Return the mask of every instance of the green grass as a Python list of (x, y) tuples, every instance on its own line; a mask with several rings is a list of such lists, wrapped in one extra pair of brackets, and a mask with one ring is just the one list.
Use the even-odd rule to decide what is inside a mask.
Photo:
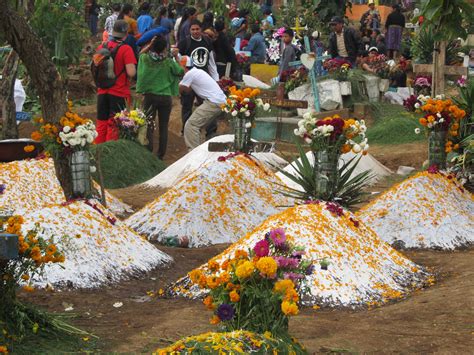
[[(104, 143), (96, 146), (92, 146), (92, 152), (95, 156), (97, 149), (101, 149), (101, 166), (103, 174), (105, 187), (109, 189), (122, 188), (144, 182), (155, 176), (166, 168), (165, 163), (160, 160), (143, 146), (129, 140), (119, 140)], [(92, 175), (96, 181), (100, 181), (97, 172)]]
[(422, 127), (419, 123), (416, 115), (406, 111), (403, 106), (385, 103), (379, 103), (375, 104), (372, 104), (372, 115), (374, 118), (374, 124), (367, 129), (367, 136), (370, 144), (380, 144), (384, 145), (391, 144), (401, 144), (425, 141), (426, 137), (423, 133), (419, 134), (414, 133), (415, 128), (419, 128), (423, 131)]

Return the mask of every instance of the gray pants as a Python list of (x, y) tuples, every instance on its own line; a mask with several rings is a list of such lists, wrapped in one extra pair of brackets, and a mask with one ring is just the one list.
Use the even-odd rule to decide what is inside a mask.
[(211, 123), (222, 115), (222, 110), (220, 105), (211, 102), (207, 100), (203, 100), (205, 101), (198, 107), (194, 111), (187, 121), (184, 128), (184, 137), (186, 146), (191, 150), (195, 148), (201, 144), (200, 134), (200, 130), (207, 127)]

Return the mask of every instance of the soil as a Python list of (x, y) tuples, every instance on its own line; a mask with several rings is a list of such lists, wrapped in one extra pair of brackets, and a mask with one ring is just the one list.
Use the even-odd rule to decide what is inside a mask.
[[(474, 249), (452, 252), (426, 251), (404, 251), (408, 257), (421, 265), (430, 267), (437, 275), (437, 281), (432, 287), (418, 291), (403, 300), (373, 309), (341, 310), (303, 308), (300, 314), (290, 320), (290, 333), (303, 343), (311, 353), (371, 352), (423, 353), (430, 352), (453, 353), (471, 353), (474, 346)], [(198, 300), (174, 299), (165, 299), (155, 296), (159, 289), (176, 280), (223, 250), (226, 245), (195, 249), (170, 248), (156, 245), (160, 249), (174, 257), (175, 262), (167, 268), (155, 270), (146, 275), (139, 275), (135, 278), (112, 286), (96, 290), (74, 290), (53, 292), (43, 290), (30, 294), (21, 293), (20, 298), (37, 304), (50, 311), (64, 313), (65, 308), (72, 306), (75, 317), (70, 321), (75, 325), (99, 337), (97, 348), (105, 352), (150, 352), (185, 336), (217, 329), (208, 323), (211, 315)], [(413, 143), (395, 146), (371, 146), (371, 154), (394, 171), (402, 165), (420, 168), (427, 154), (425, 144)], [(169, 146), (165, 162), (170, 164), (185, 155), (187, 151), (180, 133), (181, 128), (179, 102), (175, 101), (170, 124)], [(111, 191), (138, 210), (164, 191), (131, 187)], [(278, 151), (293, 157), (295, 152), (289, 145), (278, 144)], [(79, 111), (87, 117), (94, 117), (95, 106), (83, 106)], [(398, 177), (378, 184), (375, 189), (389, 187)], [(222, 123), (219, 127), (219, 133), (227, 133), (228, 127)], [(114, 309), (115, 302), (122, 302), (123, 306)], [(30, 128), (26, 126), (21, 128), (22, 133), (27, 132)]]

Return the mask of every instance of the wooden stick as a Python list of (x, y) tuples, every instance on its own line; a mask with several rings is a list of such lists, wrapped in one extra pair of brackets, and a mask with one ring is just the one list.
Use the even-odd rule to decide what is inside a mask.
[(101, 166), (101, 153), (102, 149), (100, 143), (98, 146), (97, 144), (96, 157), (97, 165), (97, 169), (99, 177), (99, 181), (101, 192), (100, 191), (101, 197), (101, 202), (104, 207), (107, 207), (107, 203), (105, 193), (104, 181)]

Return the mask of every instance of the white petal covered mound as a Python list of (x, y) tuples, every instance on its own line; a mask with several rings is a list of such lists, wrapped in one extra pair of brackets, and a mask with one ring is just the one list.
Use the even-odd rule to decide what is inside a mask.
[[(205, 164), (212, 161), (216, 161), (218, 157), (227, 154), (222, 152), (208, 152), (208, 146), (210, 142), (233, 142), (235, 136), (231, 135), (221, 135), (213, 138), (197, 147), (180, 159), (168, 167), (156, 176), (143, 184), (146, 188), (155, 187), (166, 189), (175, 186), (177, 182), (189, 174), (198, 170)], [(283, 167), (287, 164), (287, 162), (274, 153), (253, 153), (252, 155), (262, 162), (270, 166)]]
[[(40, 159), (22, 160), (9, 163), (0, 164), (0, 184), (5, 185), (4, 193), (0, 195), (0, 206), (13, 212), (18, 208), (33, 210), (38, 209), (51, 204), (60, 204), (64, 202), (65, 198), (55, 173), (54, 164), (51, 158)], [(110, 194), (106, 192), (107, 206), (109, 210), (118, 215), (133, 212), (130, 207)]]
[[(310, 296), (303, 302), (308, 305), (322, 305), (331, 307), (342, 306), (358, 306), (383, 302), (391, 299), (403, 297), (407, 292), (422, 285), (428, 276), (425, 271), (384, 242), (369, 228), (357, 221), (351, 213), (344, 211), (341, 217), (328, 210), (336, 205), (321, 202), (317, 204), (295, 206), (269, 218), (260, 226), (213, 259), (218, 262), (232, 258), (237, 250), (247, 250), (264, 238), (266, 233), (277, 228), (284, 228), (288, 240), (294, 245), (303, 247), (307, 250), (304, 257), (312, 260), (317, 268), (307, 278)], [(170, 288), (171, 293), (192, 297), (201, 297), (204, 293), (196, 285), (192, 285), (187, 275)], [(319, 261), (325, 258), (330, 262), (327, 270), (322, 270), (319, 265)], [(208, 268), (205, 264), (200, 268)]]
[(119, 281), (129, 276), (149, 271), (154, 268), (171, 262), (172, 258), (162, 252), (138, 235), (99, 204), (92, 202), (79, 201), (66, 205), (53, 205), (41, 209), (29, 211), (28, 210), (18, 211), (24, 218), (23, 233), (33, 228), (35, 223), (40, 223), (40, 228), (45, 230), (40, 234), (47, 240), (53, 239), (59, 250), (65, 254), (65, 262), (60, 264), (48, 264), (42, 277), (32, 282), (39, 286), (44, 286), (48, 283), (59, 287), (92, 288)]
[(431, 248), (448, 250), (469, 245), (474, 243), (474, 202), (473, 195), (461, 187), (454, 178), (449, 178), (441, 173), (421, 172), (393, 187), (359, 211), (359, 218), (374, 230), (384, 240), (401, 248)]
[[(351, 178), (362, 172), (368, 170), (372, 173), (373, 177), (370, 182), (372, 184), (376, 183), (377, 181), (390, 175), (393, 173), (390, 169), (385, 166), (378, 161), (370, 154), (365, 154), (367, 155), (362, 155), (360, 160), (358, 164), (352, 173)], [(278, 172), (277, 175), (290, 188), (302, 191), (301, 186), (297, 184), (292, 180), (280, 172)], [(352, 152), (351, 152), (341, 155), (338, 163), (339, 167), (348, 162), (348, 161), (357, 155)], [(283, 170), (292, 174), (297, 175), (294, 168), (295, 164), (293, 163), (286, 166)], [(314, 164), (314, 156), (311, 150), (306, 155), (311, 164)], [(302, 161), (299, 158), (298, 161)]]
[(235, 242), (242, 235), (256, 227), (269, 216), (282, 210), (281, 206), (289, 206), (294, 204), (293, 200), (274, 192), (283, 184), (273, 173), (255, 158), (240, 155), (223, 161), (212, 160), (183, 179), (172, 188), (126, 220), (127, 224), (139, 233), (146, 236), (151, 240), (165, 241), (169, 238), (188, 239), (190, 247), (197, 247), (221, 243)]

